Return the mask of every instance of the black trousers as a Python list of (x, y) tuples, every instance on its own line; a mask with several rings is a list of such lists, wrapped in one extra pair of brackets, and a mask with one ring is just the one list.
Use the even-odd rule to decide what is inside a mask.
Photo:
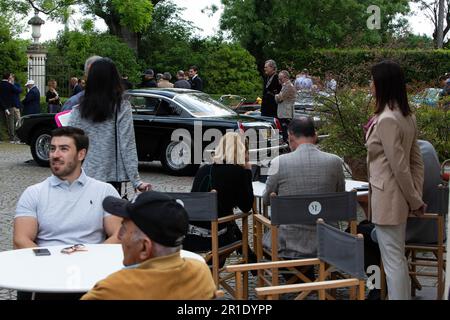
[[(203, 237), (195, 235), (188, 234), (184, 240), (183, 245), (183, 249), (194, 252), (206, 252), (211, 250), (212, 241), (210, 237)], [(242, 240), (242, 233), (234, 221), (227, 224), (227, 232), (219, 236), (219, 247), (222, 247), (237, 241)], [(249, 246), (248, 248), (249, 256), (249, 262), (256, 262), (256, 256)], [(221, 267), (225, 262), (225, 260), (221, 261)], [(241, 254), (241, 249), (237, 251)]]
[(288, 141), (288, 128), (289, 124), (291, 121), (291, 119), (285, 118), (281, 118), (279, 119), (282, 129), (282, 133), (283, 141), (287, 143)]
[(117, 190), (120, 196), (122, 196), (122, 192), (121, 194), (122, 188), (122, 182), (107, 182), (110, 184)]
[[(78, 300), (86, 293), (44, 293), (36, 292), (33, 300)], [(17, 291), (17, 300), (26, 301), (32, 300), (32, 292)]]

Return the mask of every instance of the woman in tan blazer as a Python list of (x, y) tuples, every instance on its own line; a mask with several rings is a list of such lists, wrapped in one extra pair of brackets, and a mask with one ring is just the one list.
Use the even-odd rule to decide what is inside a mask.
[(398, 64), (390, 61), (384, 61), (373, 66), (371, 71), (373, 80), (371, 86), (372, 92), (376, 98), (375, 116), (372, 120), (366, 136), (366, 143), (368, 150), (367, 160), (370, 186), (369, 211), (372, 221), (375, 225), (379, 245), (387, 281), (389, 300), (405, 300), (410, 299), (410, 288), (407, 262), (405, 256), (405, 234), (407, 218), (409, 214), (421, 215), (427, 209), (422, 200), (423, 172), (424, 168), (420, 151), (417, 142), (417, 129), (415, 117), (411, 112), (408, 102), (403, 71)]

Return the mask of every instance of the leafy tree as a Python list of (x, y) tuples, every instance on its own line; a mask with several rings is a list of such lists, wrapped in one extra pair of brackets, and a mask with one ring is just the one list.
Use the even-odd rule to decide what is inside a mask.
[(204, 80), (205, 90), (210, 93), (230, 93), (254, 96), (259, 93), (261, 85), (254, 58), (238, 44), (226, 44), (221, 38), (205, 40), (195, 37), (193, 33), (195, 29), (191, 22), (184, 21), (181, 17), (181, 9), (171, 2), (167, 2), (162, 5), (156, 7), (153, 16), (153, 20), (149, 28), (142, 35), (139, 57), (143, 66), (154, 69), (155, 73), (169, 71), (174, 76), (178, 70), (187, 70), (190, 65), (198, 65), (200, 76)]
[[(408, 0), (318, 0), (314, 1), (304, 0), (287, 0), (283, 1), (271, 0), (222, 0), (224, 10), (221, 20), (221, 28), (231, 32), (233, 39), (237, 40), (256, 58), (260, 71), (265, 59), (278, 51), (285, 51), (291, 49), (350, 47), (365, 45), (373, 46), (383, 44), (396, 27), (394, 23), (396, 14), (409, 12)], [(367, 21), (371, 14), (366, 11), (370, 5), (378, 5), (381, 9), (381, 30), (368, 30)]]
[(27, 41), (14, 39), (12, 36), (12, 33), (9, 26), (9, 22), (4, 17), (0, 16), (0, 56), (2, 57), (0, 60), (0, 73), (9, 72), (15, 73), (21, 81), (24, 81), (27, 69), (27, 64), (26, 51)]
[[(438, 21), (439, 7), (439, 0), (414, 0), (414, 2), (418, 3), (420, 8), (427, 18), (432, 23), (434, 27), (433, 34), (433, 38), (435, 47), (437, 48)], [(445, 39), (450, 30), (450, 0), (446, 0), (445, 2), (443, 37)], [(449, 39), (444, 46), (445, 46), (450, 44)]]
[(117, 36), (127, 43), (131, 48), (137, 51), (141, 32), (147, 28), (151, 22), (152, 18), (153, 7), (164, 0), (0, 0), (0, 8), (6, 8), (10, 10), (14, 7), (16, 13), (27, 14), (31, 8), (39, 12), (49, 14), (51, 18), (64, 22), (70, 13), (69, 7), (73, 5), (81, 5), (82, 12), (86, 15), (90, 15), (99, 17), (104, 20), (108, 27), (111, 34)]
[(63, 94), (68, 94), (68, 81), (71, 76), (83, 77), (84, 73), (84, 65), (85, 61), (89, 56), (96, 55), (111, 58), (115, 63), (120, 73), (129, 75), (131, 80), (137, 81), (140, 68), (134, 52), (126, 44), (116, 37), (105, 33), (99, 33), (87, 30), (87, 32), (71, 31), (61, 32), (56, 39), (47, 43), (48, 51), (48, 57), (47, 64), (49, 71), (47, 76), (57, 80)]
[(243, 48), (238, 44), (231, 44), (212, 41), (206, 42), (206, 49), (203, 56), (202, 69), (202, 78), (205, 79), (205, 89), (211, 93), (236, 94), (247, 96), (255, 99), (262, 89), (262, 80), (257, 71), (255, 58), (250, 55), (248, 51)]
[(425, 35), (419, 35), (413, 34), (408, 32), (400, 37), (393, 38), (390, 42), (385, 45), (386, 48), (393, 49), (421, 49), (430, 50), (434, 48), (433, 39)]
[(181, 9), (171, 2), (165, 2), (164, 5), (157, 5), (153, 14), (153, 20), (149, 27), (142, 34), (140, 45), (139, 57), (144, 68), (152, 68), (156, 72), (170, 72), (174, 74), (179, 70), (186, 70), (195, 58), (194, 48), (203, 41), (193, 37), (193, 31), (195, 28), (192, 23), (181, 19)]
[[(10, 21), (6, 16), (4, 11), (0, 18), (0, 56), (2, 57), (0, 60), (0, 74), (2, 75), (7, 72), (13, 72), (16, 76), (16, 80), (23, 85), (26, 80), (27, 63), (26, 50), (27, 41), (21, 40), (17, 40), (13, 38), (14, 31), (10, 25)], [(0, 117), (0, 140), (7, 140), (7, 127), (3, 117)]]

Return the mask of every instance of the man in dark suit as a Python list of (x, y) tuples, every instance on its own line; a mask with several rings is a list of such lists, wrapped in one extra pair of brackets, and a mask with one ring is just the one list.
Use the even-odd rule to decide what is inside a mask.
[(277, 107), (278, 105), (275, 99), (275, 95), (279, 94), (282, 87), (279, 81), (277, 73), (277, 66), (275, 60), (266, 60), (264, 67), (264, 71), (266, 76), (264, 80), (263, 96), (262, 100), (261, 111), (261, 115), (269, 117), (277, 117)]
[(76, 95), (82, 91), (83, 91), (83, 89), (79, 82), (79, 79), (75, 77), (72, 77), (70, 80), (70, 84), (72, 88), (72, 92), (71, 96), (75, 96)]
[(191, 88), (193, 90), (203, 91), (203, 83), (202, 79), (198, 76), (198, 70), (197, 66), (194, 65), (189, 68), (189, 73)]
[(124, 89), (124, 90), (128, 90), (133, 89), (133, 84), (129, 81), (128, 76), (129, 75), (123, 74), (121, 80), (122, 85)]
[(140, 83), (139, 88), (156, 88), (157, 86), (157, 84), (154, 78), (154, 72), (152, 69), (148, 69), (144, 72), (141, 84)]
[(28, 89), (28, 91), (22, 103), (24, 107), (23, 110), (23, 115), (36, 114), (40, 113), (40, 93), (33, 80), (28, 80), (26, 84), (25, 85)]
[(185, 75), (184, 71), (180, 70), (177, 73), (177, 80), (174, 84), (174, 88), (180, 88), (187, 89), (191, 89), (191, 85), (190, 82), (185, 79)]
[(9, 139), (12, 144), (19, 140), (15, 137), (15, 124), (18, 119), (16, 119), (18, 114), (17, 110), (14, 105), (14, 95), (18, 94), (21, 92), (12, 84), (13, 80), (12, 76), (10, 72), (5, 72), (7, 73), (3, 74), (2, 80), (0, 83), (0, 110), (1, 116), (8, 128)]

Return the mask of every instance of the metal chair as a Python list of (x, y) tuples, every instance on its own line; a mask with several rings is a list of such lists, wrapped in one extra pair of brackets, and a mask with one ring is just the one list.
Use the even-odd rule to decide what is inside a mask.
[[(243, 287), (242, 280), (246, 273), (252, 270), (258, 270), (258, 272), (268, 269), (288, 268), (310, 266), (319, 266), (318, 280), (314, 282), (298, 284), (277, 285), (266, 287), (258, 287), (255, 289), (258, 297), (269, 298), (277, 298), (279, 294), (292, 293), (301, 293), (294, 299), (303, 299), (312, 291), (318, 291), (320, 300), (331, 299), (335, 298), (326, 292), (328, 290), (346, 287), (350, 287), (350, 299), (364, 300), (365, 294), (364, 247), (364, 240), (362, 235), (353, 235), (340, 230), (324, 223), (323, 219), (319, 219), (317, 223), (318, 257), (311, 259), (301, 259), (250, 264), (231, 266), (227, 266), (227, 270), (236, 273), (236, 282), (237, 298), (243, 299)], [(337, 280), (333, 279), (329, 280), (331, 271), (336, 269), (349, 277)]]
[[(218, 289), (222, 286), (227, 291), (233, 296), (236, 295), (235, 290), (226, 282), (234, 276), (233, 274), (223, 275), (225, 267), (220, 268), (220, 259), (227, 256), (238, 249), (242, 249), (242, 255), (237, 263), (248, 263), (248, 217), (251, 213), (245, 213), (233, 214), (223, 217), (218, 218), (218, 207), (217, 192), (213, 191), (211, 192), (173, 193), (166, 193), (169, 195), (183, 202), (184, 207), (188, 214), (190, 221), (207, 221), (211, 223), (211, 251), (204, 253), (206, 262), (212, 261), (211, 273)], [(242, 219), (242, 240), (234, 242), (223, 247), (219, 247), (219, 234), (218, 236), (219, 225), (229, 222), (237, 221)], [(244, 291), (247, 292), (247, 287)]]
[[(280, 226), (301, 224), (302, 225), (314, 225), (317, 219), (320, 218), (331, 222), (348, 221), (350, 225), (351, 234), (356, 234), (357, 220), (357, 199), (356, 192), (341, 192), (311, 195), (291, 196), (276, 196), (274, 193), (271, 198), (271, 220), (259, 214), (254, 214), (253, 219), (256, 229), (256, 246), (257, 262), (262, 261), (264, 256), (268, 257), (273, 261), (277, 261), (283, 259), (294, 259), (291, 257), (283, 257), (278, 254), (278, 238)], [(275, 286), (279, 283), (279, 270), (275, 268), (271, 270), (258, 270), (258, 286), (268, 285)], [(290, 266), (288, 269), (294, 272), (294, 276), (287, 283), (292, 283), (299, 279), (305, 282), (313, 282), (302, 271)], [(263, 247), (263, 231), (264, 227), (269, 228), (271, 235), (271, 249), (270, 251)]]

